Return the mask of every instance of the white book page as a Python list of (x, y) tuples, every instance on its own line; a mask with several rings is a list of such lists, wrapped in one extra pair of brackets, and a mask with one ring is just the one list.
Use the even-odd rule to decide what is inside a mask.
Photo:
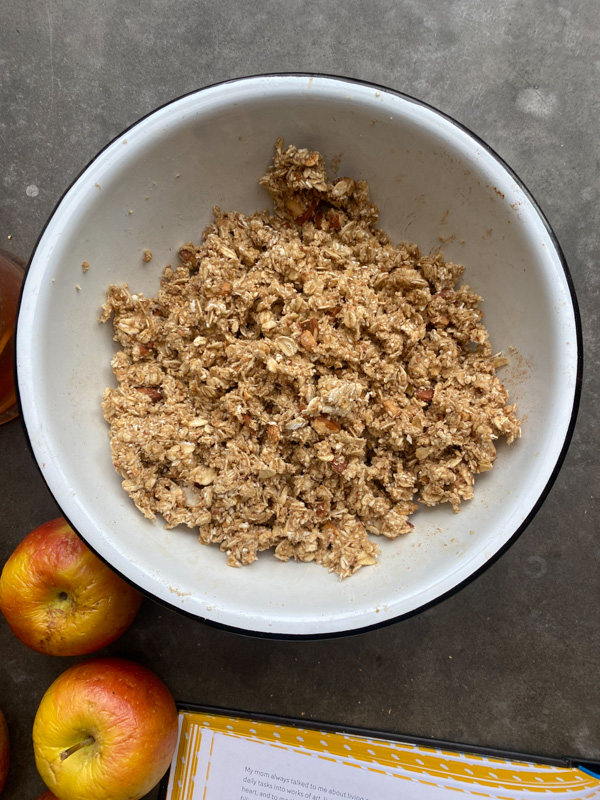
[[(203, 738), (212, 738), (212, 751), (209, 770), (199, 771), (194, 782), (193, 800), (287, 800), (379, 800), (402, 797), (408, 800), (427, 800), (433, 796), (428, 786), (387, 774), (382, 774), (365, 769), (278, 747), (268, 743), (258, 742), (214, 732), (203, 731)], [(204, 753), (207, 745), (203, 743)]]

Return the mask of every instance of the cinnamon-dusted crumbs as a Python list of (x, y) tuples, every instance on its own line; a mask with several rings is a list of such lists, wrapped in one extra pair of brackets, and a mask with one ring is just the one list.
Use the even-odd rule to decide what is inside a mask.
[(260, 551), (273, 548), (276, 558), (318, 562), (343, 578), (376, 561), (379, 549), (370, 534), (393, 538), (409, 532), (417, 500), (430, 507), (448, 501), (457, 512), (461, 501), (472, 497), (475, 474), (491, 469), (496, 457), (495, 440), (504, 435), (509, 443), (520, 435), (520, 424), (496, 371), (507, 359), (492, 352), (476, 293), (456, 283), (465, 269), (436, 255), (421, 256), (416, 245), (395, 244), (376, 226), (378, 213), (365, 182), (346, 177), (330, 182), (320, 154), (276, 141), (274, 162), (260, 182), (270, 193), (275, 210), (246, 215), (216, 209), (200, 244), (188, 243), (180, 249), (178, 265), (166, 267), (157, 296), (148, 299), (124, 286), (110, 286), (101, 321), (112, 319), (120, 349), (111, 360), (118, 387), (105, 389), (102, 406), (109, 425), (113, 464), (123, 478), (123, 486), (146, 517), (162, 514), (169, 528), (182, 524), (198, 529), (200, 543), (218, 543), (232, 566), (252, 564)]

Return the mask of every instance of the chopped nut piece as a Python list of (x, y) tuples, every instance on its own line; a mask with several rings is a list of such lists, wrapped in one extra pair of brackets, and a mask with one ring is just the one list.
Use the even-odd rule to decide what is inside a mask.
[(281, 436), (279, 427), (274, 423), (269, 423), (267, 430), (267, 438), (272, 444), (276, 444), (280, 440)]
[(192, 246), (186, 246), (180, 248), (179, 253), (179, 257), (183, 263), (187, 264), (192, 263), (195, 259), (195, 252)]
[(311, 219), (313, 215), (318, 204), (318, 199), (314, 198), (313, 200), (307, 207), (302, 214), (294, 218), (295, 223), (300, 226)]
[(400, 413), (400, 407), (393, 400), (387, 399), (382, 400), (382, 404), (390, 416), (393, 418), (397, 417)]
[(157, 402), (162, 400), (162, 393), (158, 390), (154, 388), (150, 387), (137, 387), (137, 390), (142, 393), (147, 395), (153, 402)]
[(325, 416), (319, 416), (311, 422), (312, 426), (319, 435), (328, 435), (332, 433), (337, 433), (341, 430), (341, 426), (337, 421), (329, 419)]
[(313, 337), (316, 340), (319, 328), (317, 319), (313, 317), (310, 319), (300, 323), (300, 327), (302, 331), (308, 331)]
[(305, 206), (301, 204), (297, 198), (290, 196), (285, 201), (285, 207), (293, 218), (300, 217), (305, 211)]
[(331, 211), (328, 216), (329, 225), (331, 230), (338, 231), (341, 229), (341, 225), (339, 213)]
[(335, 536), (339, 535), (339, 531), (337, 527), (332, 523), (328, 521), (322, 525), (322, 531), (326, 533), (331, 536)]
[(433, 398), (434, 394), (434, 390), (430, 388), (426, 388), (418, 390), (415, 394), (416, 398), (422, 401), (429, 403)]
[(317, 343), (312, 333), (308, 330), (303, 330), (300, 336), (299, 340), (301, 345), (307, 350), (311, 352), (315, 351), (317, 348)]
[(332, 468), (336, 473), (341, 474), (347, 469), (348, 465), (344, 458), (335, 456), (331, 462)]
[(87, 273), (90, 267), (89, 263), (87, 261), (83, 261), (81, 267), (82, 265), (82, 271), (85, 273)]
[(152, 259), (152, 253), (149, 249), (145, 249), (143, 252), (143, 260), (145, 263), (149, 263)]

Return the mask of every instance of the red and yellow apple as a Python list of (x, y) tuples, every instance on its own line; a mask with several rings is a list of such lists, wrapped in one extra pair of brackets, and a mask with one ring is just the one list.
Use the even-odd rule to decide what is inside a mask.
[(169, 689), (153, 672), (131, 661), (118, 658), (102, 658), (75, 665), (59, 676), (43, 696), (34, 720), (33, 739), (36, 764), (42, 778), (50, 790), (61, 800), (137, 800), (151, 790), (165, 773), (172, 760), (178, 733), (177, 710)]
[(5, 783), (9, 767), (10, 753), (10, 748), (8, 728), (5, 717), (1, 709), (0, 712), (0, 795)]
[(141, 595), (95, 556), (72, 529), (63, 517), (45, 523), (32, 531), (17, 547), (6, 563), (0, 576), (0, 608), (13, 632), (24, 643), (36, 651), (50, 655), (69, 656), (88, 654), (109, 644), (119, 637), (131, 624), (141, 603)]

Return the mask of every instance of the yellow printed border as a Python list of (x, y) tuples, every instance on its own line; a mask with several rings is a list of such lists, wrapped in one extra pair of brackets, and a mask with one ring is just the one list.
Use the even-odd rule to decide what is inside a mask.
[[(534, 796), (546, 793), (559, 794), (577, 790), (582, 798), (600, 798), (600, 781), (578, 769), (507, 760), (495, 757), (479, 756), (372, 738), (203, 712), (182, 711), (182, 724), (174, 778), (172, 800), (192, 800), (193, 784), (202, 729), (270, 744), (278, 748), (291, 750), (303, 755), (316, 756), (324, 760), (343, 763), (375, 772), (390, 774), (388, 770), (403, 769), (413, 776), (394, 774), (398, 778), (436, 786), (445, 780), (452, 780), (463, 785), (463, 789), (442, 783), (445, 788), (468, 793), (480, 797), (492, 797), (485, 790), (495, 789), (493, 797), (503, 800), (498, 791), (514, 790), (530, 793)], [(362, 763), (358, 764), (343, 760), (350, 757)]]
[[(541, 783), (532, 783), (528, 784), (517, 776), (513, 775), (513, 782), (506, 781), (503, 785), (498, 782), (497, 770), (490, 774), (492, 779), (474, 778), (471, 770), (469, 780), (464, 779), (464, 788), (458, 787), (417, 777), (417, 775), (435, 777), (440, 781), (447, 779), (462, 780), (449, 770), (437, 775), (421, 770), (409, 770), (415, 773), (413, 777), (368, 766), (369, 761), (364, 764), (344, 760), (349, 754), (345, 753), (338, 757), (327, 756), (311, 750), (288, 746), (254, 736), (249, 737), (226, 731), (217, 731), (223, 735), (238, 739), (249, 739), (277, 749), (290, 751), (300, 755), (320, 759), (350, 767), (368, 771), (443, 789), (472, 794), (497, 800), (514, 800), (514, 798), (504, 797), (500, 795), (474, 791), (467, 786), (500, 790), (509, 789), (541, 794), (551, 792), (555, 794), (576, 791), (580, 792), (586, 789), (586, 780), (575, 771), (574, 783), (562, 783), (554, 787)], [(598, 799), (600, 795), (597, 789), (590, 795), (580, 795), (581, 800), (592, 798)], [(408, 769), (401, 761), (393, 763), (390, 769)], [(524, 762), (505, 762), (509, 764), (517, 764), (521, 766)], [(353, 758), (358, 758), (353, 752)]]

